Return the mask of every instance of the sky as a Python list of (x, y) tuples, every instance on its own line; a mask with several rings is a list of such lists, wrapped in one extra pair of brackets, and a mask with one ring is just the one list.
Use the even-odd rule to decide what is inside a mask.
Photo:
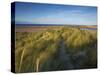
[(66, 5), (50, 4), (33, 3), (17, 2), (16, 2), (15, 5), (15, 23), (18, 24), (70, 24), (85, 25), (97, 25), (97, 7), (90, 6), (86, 6)]

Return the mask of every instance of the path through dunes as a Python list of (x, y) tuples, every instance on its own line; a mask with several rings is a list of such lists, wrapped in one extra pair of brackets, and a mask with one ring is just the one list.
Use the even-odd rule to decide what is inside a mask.
[(65, 67), (63, 68), (68, 69), (73, 69), (73, 65), (71, 61), (70, 54), (69, 54), (64, 51), (66, 51), (65, 48), (66, 50), (65, 44), (63, 39), (61, 39), (59, 43), (60, 44), (59, 55), (59, 59), (63, 64)]

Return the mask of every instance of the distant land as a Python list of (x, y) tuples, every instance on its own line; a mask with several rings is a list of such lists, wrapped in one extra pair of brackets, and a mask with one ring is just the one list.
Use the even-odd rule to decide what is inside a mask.
[(17, 26), (87, 26), (91, 27), (89, 26), (93, 27), (97, 27), (97, 25), (82, 25), (70, 24), (14, 24)]
[(71, 27), (78, 28), (84, 30), (97, 30), (97, 25), (72, 25), (66, 24), (68, 25), (56, 24), (57, 25), (53, 24), (17, 24), (16, 27), (16, 32), (30, 32), (37, 31), (44, 30), (50, 27), (51, 28), (53, 29), (61, 27)]

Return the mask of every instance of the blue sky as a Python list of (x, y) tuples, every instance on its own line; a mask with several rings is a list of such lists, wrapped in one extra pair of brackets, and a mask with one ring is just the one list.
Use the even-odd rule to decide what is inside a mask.
[(18, 24), (71, 24), (86, 25), (97, 25), (97, 8), (95, 7), (86, 6), (66, 5), (62, 5), (46, 4), (34, 3), (16, 2), (15, 5), (15, 23)]

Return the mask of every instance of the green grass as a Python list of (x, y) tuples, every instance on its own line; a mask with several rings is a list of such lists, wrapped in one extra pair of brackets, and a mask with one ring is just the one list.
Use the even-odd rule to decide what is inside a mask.
[[(66, 62), (62, 63), (59, 58), (59, 50), (61, 47), (60, 42), (63, 38), (64, 42), (63, 40), (65, 47), (64, 45), (64, 50), (66, 53), (67, 56), (68, 54), (71, 61), (70, 61), (73, 66), (72, 70), (73, 69), (77, 69), (92, 68), (96, 68), (97, 66), (97, 34), (96, 30), (81, 30), (77, 28), (65, 27), (57, 27), (53, 29), (52, 28), (48, 28), (48, 29), (35, 32), (16, 32), (16, 39), (15, 62), (15, 71), (18, 72), (36, 72), (37, 70), (37, 65), (38, 67), (38, 71), (45, 71), (62, 70), (66, 70), (70, 68), (64, 68)], [(81, 52), (84, 52), (85, 54), (83, 56), (78, 54)], [(75, 65), (79, 64), (78, 65), (78, 66)], [(37, 63), (38, 60), (38, 65)], [(64, 58), (66, 58), (65, 56)]]

